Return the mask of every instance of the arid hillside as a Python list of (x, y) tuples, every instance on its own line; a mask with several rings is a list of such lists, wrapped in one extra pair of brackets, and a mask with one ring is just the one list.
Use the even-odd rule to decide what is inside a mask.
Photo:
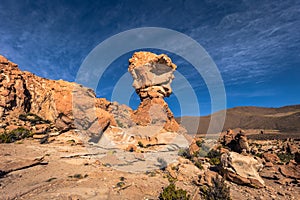
[[(300, 105), (295, 105), (291, 106), (287, 106), (278, 108), (268, 108), (247, 106), (245, 107), (239, 107), (228, 109), (226, 112), (226, 118), (224, 126), (223, 131), (230, 128), (231, 129), (239, 128), (246, 129), (277, 130), (283, 132), (293, 132), (295, 133), (300, 132)], [(200, 120), (198, 131), (198, 133), (206, 133), (211, 117), (211, 115), (208, 116), (198, 117), (185, 116), (181, 118), (176, 118), (177, 122), (182, 122), (182, 125), (189, 130), (190, 124), (195, 123), (195, 120)], [(212, 115), (217, 115), (220, 113), (216, 113)]]

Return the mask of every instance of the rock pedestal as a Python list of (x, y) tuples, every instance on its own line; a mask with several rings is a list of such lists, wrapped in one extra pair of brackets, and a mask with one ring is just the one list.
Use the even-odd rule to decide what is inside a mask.
[(166, 103), (163, 98), (169, 96), (172, 92), (170, 84), (174, 78), (174, 74), (173, 74), (177, 67), (171, 60), (168, 56), (164, 54), (158, 55), (148, 52), (136, 52), (133, 56), (129, 61), (129, 67), (128, 69), (131, 74), (133, 78), (133, 86), (135, 89), (141, 100), (141, 102), (137, 110), (133, 112), (132, 117), (135, 123), (139, 125), (146, 126), (152, 124), (162, 124), (163, 128), (167, 131), (175, 132), (178, 131), (179, 127), (178, 123), (175, 120), (173, 114)]

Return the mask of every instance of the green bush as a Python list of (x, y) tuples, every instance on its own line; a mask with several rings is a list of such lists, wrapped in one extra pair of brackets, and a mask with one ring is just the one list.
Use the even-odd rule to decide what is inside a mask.
[(294, 155), (289, 153), (278, 153), (277, 155), (281, 161), (281, 162), (285, 163), (289, 162), (289, 161), (294, 159)]
[(202, 165), (199, 161), (197, 161), (193, 164), (201, 170), (203, 170), (204, 169)]
[(84, 176), (81, 174), (75, 174), (72, 176), (68, 176), (69, 178), (80, 179), (87, 178), (88, 176), (86, 173)]
[(143, 143), (140, 141), (138, 141), (138, 146), (142, 148), (144, 147)]
[(11, 143), (16, 141), (19, 140), (30, 137), (33, 135), (31, 131), (23, 127), (18, 127), (18, 128), (13, 130), (10, 132), (6, 132), (0, 135), (0, 143)]
[(187, 195), (187, 192), (185, 190), (181, 189), (176, 190), (175, 184), (174, 183), (170, 183), (170, 185), (165, 188), (162, 189), (164, 190), (160, 193), (159, 198), (159, 200), (188, 200), (190, 199), (190, 195)]
[(261, 158), (262, 158), (262, 153), (256, 153), (254, 156)]
[(215, 150), (211, 150), (211, 152), (210, 150), (206, 157), (210, 158), (210, 161), (209, 161), (211, 165), (219, 165), (221, 162), (221, 153), (219, 151)]
[(218, 178), (217, 175), (214, 179), (213, 177), (212, 184), (214, 184), (210, 187), (204, 186), (200, 187), (200, 195), (206, 200), (230, 200), (230, 187), (228, 187), (225, 183), (225, 182), (224, 178)]
[(205, 142), (203, 140), (199, 141), (201, 140), (197, 140), (196, 143), (196, 144), (198, 147), (202, 147), (202, 144)]
[(123, 128), (124, 128), (124, 124), (120, 121), (117, 119), (116, 118), (116, 122), (118, 126), (118, 127)]
[(178, 154), (179, 156), (189, 159), (191, 159), (192, 156), (190, 155), (189, 150), (188, 148), (181, 148), (180, 150), (179, 148)]
[(202, 148), (199, 149), (201, 150), (199, 150), (195, 153), (194, 157), (206, 157), (207, 155), (207, 151)]

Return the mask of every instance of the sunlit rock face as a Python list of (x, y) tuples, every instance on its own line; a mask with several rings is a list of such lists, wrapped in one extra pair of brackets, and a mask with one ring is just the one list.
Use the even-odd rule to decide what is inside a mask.
[(113, 117), (106, 111), (103, 108), (105, 104), (99, 99), (97, 99), (95, 93), (90, 89), (77, 84), (61, 80), (51, 80), (39, 77), (29, 72), (23, 71), (19, 69), (17, 64), (11, 62), (4, 57), (0, 55), (0, 120), (10, 125), (15, 125), (14, 121), (18, 120), (18, 115), (26, 113), (32, 113), (52, 122), (57, 127), (59, 131), (66, 131), (76, 129), (82, 130), (87, 136), (101, 133), (107, 126), (116, 124)]
[(137, 94), (140, 96), (141, 100), (148, 98), (156, 98), (160, 97), (162, 98), (170, 96), (172, 90), (170, 84), (174, 78), (173, 74), (177, 67), (171, 60), (168, 56), (164, 54), (158, 55), (148, 52), (136, 52), (133, 56), (129, 61), (130, 65), (129, 66), (129, 71), (134, 79), (133, 86), (136, 90)]
[(133, 86), (140, 97), (141, 102), (137, 110), (133, 112), (132, 119), (139, 125), (145, 126), (150, 124), (163, 123), (163, 128), (168, 131), (175, 132), (179, 130), (179, 126), (175, 120), (173, 114), (169, 108), (167, 104), (162, 98), (167, 97), (172, 93), (171, 83), (174, 78), (174, 74), (173, 74), (177, 67), (167, 55), (163, 54), (159, 55), (149, 52), (136, 52), (129, 61), (129, 67), (128, 69), (131, 74), (133, 78)]

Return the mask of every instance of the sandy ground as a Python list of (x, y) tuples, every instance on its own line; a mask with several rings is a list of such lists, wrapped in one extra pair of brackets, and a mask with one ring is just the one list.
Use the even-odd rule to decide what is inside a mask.
[[(41, 144), (37, 141), (32, 139), (27, 139), (16, 143), (6, 144), (0, 144), (0, 177), (0, 200), (15, 199), (37, 200), (52, 199), (72, 199), (70, 200), (93, 199), (99, 200), (106, 199), (128, 199), (132, 200), (151, 199), (157, 199), (163, 187), (169, 185), (169, 181), (162, 170), (156, 170), (149, 172), (137, 169), (133, 172), (124, 171), (114, 168), (111, 150), (107, 151), (105, 156), (100, 150), (101, 155), (101, 159), (88, 148), (82, 144), (77, 144), (63, 140), (55, 140), (48, 144)], [(299, 199), (300, 193), (299, 183), (288, 185), (279, 184), (272, 180), (264, 179), (266, 186), (265, 188), (257, 189), (228, 182), (231, 189), (231, 196), (233, 200), (245, 199), (250, 200)], [(198, 193), (196, 186), (187, 181), (177, 181), (176, 185), (190, 192), (194, 199), (200, 199), (199, 195), (193, 195)], [(134, 158), (142, 161), (133, 163), (134, 168), (145, 167), (145, 162), (142, 158), (138, 158), (144, 154), (131, 153), (132, 157), (128, 157), (128, 152), (118, 152), (118, 158), (124, 156), (124, 160)]]
[(162, 187), (168, 185), (168, 180), (159, 173), (150, 174), (144, 173), (132, 173), (119, 171), (103, 165), (100, 161), (91, 156), (69, 157), (71, 155), (78, 155), (89, 154), (86, 148), (80, 145), (60, 144), (54, 143), (41, 145), (37, 141), (31, 140), (26, 140), (19, 144), (0, 144), (0, 152), (1, 168), (6, 170), (13, 169), (17, 169), (29, 165), (35, 161), (43, 159), (42, 163), (31, 167), (10, 172), (0, 179), (0, 199), (157, 199)]

